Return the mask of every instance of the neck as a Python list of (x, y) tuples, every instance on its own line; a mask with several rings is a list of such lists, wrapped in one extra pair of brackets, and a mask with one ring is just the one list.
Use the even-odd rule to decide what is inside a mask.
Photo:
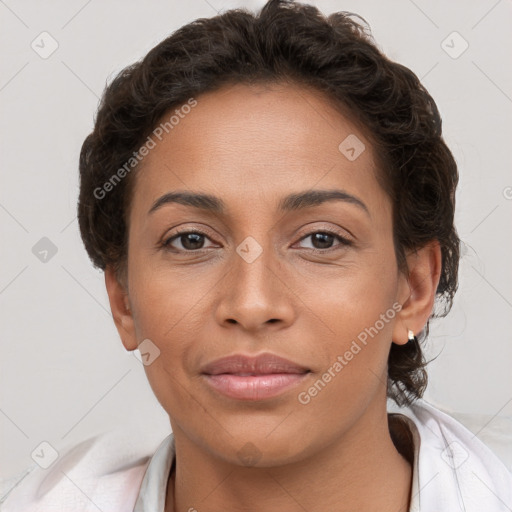
[[(166, 507), (166, 512), (216, 512), (228, 510), (278, 512), (318, 512), (328, 510), (343, 512), (356, 510), (405, 512), (409, 510), (412, 473), (411, 464), (397, 451), (390, 434), (385, 406), (371, 418), (362, 418), (336, 442), (312, 457), (291, 464), (269, 467), (245, 467), (214, 458), (192, 442), (179, 429), (174, 433), (176, 445), (176, 467), (169, 480)], [(185, 461), (185, 465), (178, 462)]]

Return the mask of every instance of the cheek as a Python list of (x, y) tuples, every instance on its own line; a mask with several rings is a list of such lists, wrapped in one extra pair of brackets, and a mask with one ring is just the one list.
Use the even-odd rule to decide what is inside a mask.
[[(346, 343), (377, 323), (377, 329), (383, 337), (390, 336), (396, 311), (393, 307), (398, 289), (398, 277), (392, 247), (383, 246), (378, 250), (356, 254), (341, 268), (324, 273), (316, 271), (309, 274), (302, 274), (300, 279), (296, 280), (294, 288), (304, 304), (315, 314), (311, 316), (313, 322), (329, 334), (326, 340), (331, 340), (336, 348), (342, 348)], [(387, 313), (384, 321), (378, 320)]]
[(308, 385), (298, 391), (297, 401), (305, 419), (314, 418), (315, 423), (323, 426), (326, 432), (332, 432), (349, 428), (351, 422), (362, 415), (372, 401), (377, 395), (385, 396), (387, 384), (387, 362), (391, 341), (393, 324), (397, 311), (397, 306), (390, 294), (382, 291), (383, 283), (373, 289), (368, 288), (366, 279), (361, 278), (354, 283), (350, 282), (344, 289), (331, 290), (332, 294), (326, 294), (324, 300), (317, 303), (316, 313), (325, 323), (319, 324), (315, 341), (318, 347), (317, 356), (321, 355), (322, 364)]
[(347, 390), (353, 398), (368, 395), (367, 388), (378, 386), (380, 381), (386, 382), (387, 359), (392, 339), (393, 327), (397, 313), (401, 307), (396, 301), (398, 281), (393, 249), (390, 245), (384, 250), (368, 253), (351, 267), (345, 269), (332, 279), (317, 279), (316, 293), (310, 285), (310, 280), (304, 280), (302, 294), (308, 298), (304, 301), (313, 314), (309, 315), (313, 323), (313, 331), (316, 335), (314, 342), (323, 355), (324, 367), (320, 371), (320, 377), (324, 376), (330, 392), (326, 393), (322, 392), (325, 400), (338, 400), (337, 396), (343, 396), (345, 401)]
[(190, 270), (184, 267), (175, 269), (160, 262), (148, 261), (134, 257), (131, 262), (130, 273), (130, 296), (133, 307), (136, 312), (135, 319), (137, 334), (139, 338), (153, 338), (161, 341), (170, 340), (179, 335), (183, 338), (188, 337), (186, 333), (197, 310), (201, 308), (203, 298), (207, 290), (212, 287), (205, 272), (201, 275), (195, 270)]
[(215, 282), (219, 280), (204, 270), (200, 277), (195, 270), (193, 279), (190, 278), (191, 270), (170, 271), (168, 267), (138, 261), (134, 256), (131, 262), (129, 282), (131, 301), (134, 313), (135, 330), (138, 342), (148, 339), (156, 346), (155, 352), (160, 353), (153, 363), (144, 367), (151, 386), (161, 404), (168, 403), (164, 407), (169, 411), (168, 402), (179, 400), (182, 408), (187, 397), (180, 400), (179, 396), (186, 394), (184, 385), (188, 379), (202, 347), (200, 343), (209, 340), (205, 328), (208, 314), (212, 315), (208, 308), (208, 291), (214, 290)]

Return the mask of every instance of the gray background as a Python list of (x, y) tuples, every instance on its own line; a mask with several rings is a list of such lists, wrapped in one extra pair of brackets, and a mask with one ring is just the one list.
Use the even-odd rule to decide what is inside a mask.
[[(78, 185), (77, 159), (83, 138), (90, 132), (98, 100), (105, 85), (122, 68), (136, 60), (175, 29), (196, 18), (213, 16), (219, 11), (238, 6), (259, 9), (264, 1), (191, 0), (185, 7), (184, 2), (156, 0), (133, 2), (109, 0), (26, 1), (0, 0), (0, 43), (3, 57), (0, 66), (0, 122), (2, 146), (0, 154), (0, 227), (1, 231), (0, 294), (1, 335), (0, 382), (0, 478), (20, 471), (33, 463), (30, 454), (44, 440), (58, 451), (105, 430), (142, 425), (145, 433), (139, 441), (153, 447), (169, 430), (167, 418), (147, 383), (142, 364), (122, 347), (111, 318), (102, 274), (92, 268), (79, 237), (76, 216)], [(347, 10), (361, 14), (370, 24), (376, 40), (388, 56), (410, 67), (423, 81), (436, 100), (443, 116), (445, 137), (459, 164), (461, 179), (457, 197), (457, 228), (464, 243), (459, 290), (450, 316), (433, 322), (427, 356), (440, 356), (429, 366), (430, 384), (425, 398), (454, 413), (484, 415), (479, 432), (512, 417), (512, 264), (511, 214), (512, 210), (511, 142), (512, 72), (510, 68), (512, 8), (511, 0), (451, 1), (324, 1), (310, 2), (327, 12)], [(32, 41), (42, 46), (40, 33), (45, 30), (58, 42), (58, 49), (46, 59), (31, 48)], [(48, 51), (51, 41), (45, 38), (44, 48)]]

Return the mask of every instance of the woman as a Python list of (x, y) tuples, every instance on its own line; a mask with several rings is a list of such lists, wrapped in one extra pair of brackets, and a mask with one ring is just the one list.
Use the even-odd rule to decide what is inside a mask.
[[(172, 432), (150, 460), (118, 470), (115, 493), (101, 484), (87, 499), (102, 510), (168, 511), (276, 511), (365, 510), (398, 511), (511, 510), (512, 477), (499, 460), (463, 426), (420, 399), (428, 381), (420, 343), (426, 339), (435, 304), (448, 312), (456, 289), (460, 242), (454, 226), (455, 189), (459, 178), (455, 162), (442, 138), (440, 117), (434, 101), (410, 70), (382, 56), (361, 24), (341, 12), (325, 18), (314, 7), (281, 0), (270, 0), (258, 16), (236, 10), (186, 25), (150, 51), (143, 60), (123, 70), (105, 91), (93, 130), (81, 147), (78, 215), (83, 242), (94, 265), (103, 270), (114, 321), (126, 350), (140, 350), (150, 386), (169, 416)], [(31, 511), (52, 503), (71, 510), (64, 493), (42, 496)], [(387, 413), (386, 398), (406, 407), (398, 414)]]

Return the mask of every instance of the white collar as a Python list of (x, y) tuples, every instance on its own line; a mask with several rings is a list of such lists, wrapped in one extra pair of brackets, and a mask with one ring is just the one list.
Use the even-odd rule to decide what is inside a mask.
[(173, 465), (175, 461), (175, 441), (172, 432), (161, 443), (152, 457), (145, 473), (133, 512), (165, 512), (165, 504), (168, 479)]
[[(410, 507), (409, 512), (426, 512), (447, 510), (451, 512), (462, 511), (510, 512), (512, 508), (512, 476), (501, 461), (473, 434), (453, 418), (435, 408), (423, 400), (417, 400), (413, 405), (393, 412), (402, 416), (411, 430), (414, 444), (414, 456)], [(160, 445), (151, 459), (144, 476), (133, 512), (164, 512), (168, 479), (175, 460), (175, 442), (172, 432)]]

